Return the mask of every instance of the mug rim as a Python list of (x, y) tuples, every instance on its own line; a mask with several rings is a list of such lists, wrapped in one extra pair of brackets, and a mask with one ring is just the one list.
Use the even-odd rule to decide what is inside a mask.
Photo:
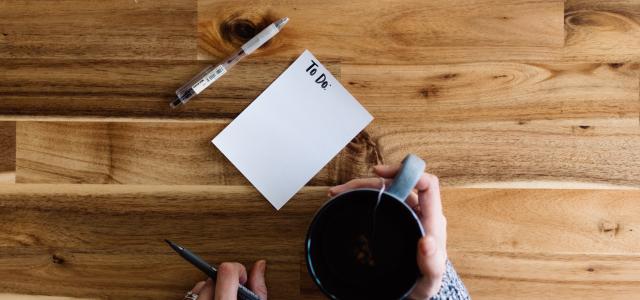
[[(359, 188), (346, 191), (335, 196), (323, 203), (321, 207), (317, 209), (308, 227), (304, 242), (305, 252), (305, 258), (307, 270), (315, 284), (317, 285), (324, 294), (332, 299), (340, 299), (325, 289), (325, 288), (319, 280), (312, 266), (310, 256), (310, 243), (311, 241), (310, 236), (312, 228), (314, 228), (320, 215), (325, 211), (330, 204), (342, 196), (350, 193), (364, 191), (369, 191), (380, 192), (380, 189), (370, 188)], [(420, 231), (421, 237), (425, 237), (425, 231), (419, 218), (413, 209), (403, 200), (398, 199), (397, 197), (384, 191), (385, 195), (389, 196), (398, 201), (410, 212), (413, 219), (418, 225)], [(398, 299), (405, 299), (415, 287), (418, 281), (419, 277), (417, 277), (413, 285), (402, 295)]]

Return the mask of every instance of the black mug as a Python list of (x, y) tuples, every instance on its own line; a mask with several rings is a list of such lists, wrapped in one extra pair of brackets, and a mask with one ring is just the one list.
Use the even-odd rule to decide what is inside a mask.
[(403, 161), (402, 166), (390, 187), (381, 194), (379, 190), (366, 188), (347, 191), (331, 199), (318, 210), (309, 227), (305, 243), (305, 253), (308, 272), (318, 287), (331, 299), (401, 299), (408, 296), (421, 276), (416, 262), (418, 241), (424, 234), (424, 230), (418, 217), (405, 201), (424, 172), (426, 163), (415, 155), (408, 155)]

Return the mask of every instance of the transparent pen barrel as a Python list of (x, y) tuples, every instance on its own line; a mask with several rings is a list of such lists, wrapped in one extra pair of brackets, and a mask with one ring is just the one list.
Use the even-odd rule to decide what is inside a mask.
[(210, 73), (215, 70), (216, 66), (211, 65), (213, 66), (209, 66), (203, 70), (186, 83), (183, 86), (176, 90), (176, 95), (180, 98), (187, 95), (194, 93), (191, 91), (194, 86)]

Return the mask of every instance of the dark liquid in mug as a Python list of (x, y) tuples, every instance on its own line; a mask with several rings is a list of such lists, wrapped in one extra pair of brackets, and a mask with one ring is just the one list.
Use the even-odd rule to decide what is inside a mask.
[(341, 299), (398, 299), (413, 287), (419, 275), (416, 260), (417, 242), (422, 235), (414, 215), (400, 202), (387, 195), (383, 196), (376, 210), (377, 191), (360, 191), (341, 195), (346, 199), (339, 199), (328, 204), (318, 216), (310, 233), (309, 257), (312, 263), (311, 269), (327, 292)]

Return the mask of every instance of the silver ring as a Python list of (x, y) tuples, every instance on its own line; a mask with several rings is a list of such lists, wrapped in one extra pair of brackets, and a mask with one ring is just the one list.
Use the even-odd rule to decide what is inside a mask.
[(197, 300), (199, 296), (199, 294), (197, 294), (191, 291), (189, 291), (185, 296), (183, 299), (184, 300)]

